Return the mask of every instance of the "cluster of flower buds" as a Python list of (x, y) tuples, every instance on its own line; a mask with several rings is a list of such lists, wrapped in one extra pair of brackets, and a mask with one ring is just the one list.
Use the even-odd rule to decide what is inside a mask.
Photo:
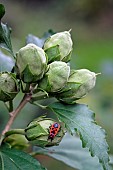
[[(6, 72), (0, 73), (0, 100), (6, 102), (14, 99), (19, 90), (18, 85), (18, 81), (21, 81), (21, 84), (28, 85), (33, 88), (32, 93), (31, 104), (34, 96), (35, 100), (39, 100), (42, 96), (42, 98), (51, 97), (51, 96), (57, 98), (58, 100), (67, 104), (73, 104), (79, 99), (83, 97), (95, 86), (96, 78), (96, 74), (86, 69), (72, 70), (67, 62), (69, 62), (71, 58), (72, 48), (73, 43), (71, 38), (70, 31), (66, 31), (58, 33), (53, 35), (45, 41), (43, 48), (41, 48), (31, 43), (20, 49), (16, 54), (16, 60), (14, 69), (16, 74)], [(25, 130), (27, 140), (36, 145), (43, 146), (57, 145), (61, 140), (64, 134), (63, 128), (54, 120), (47, 118), (41, 117), (31, 122)]]
[[(71, 38), (70, 31), (65, 31), (63, 32), (57, 33), (49, 37), (45, 42), (43, 48), (38, 47), (34, 44), (28, 44), (24, 47), (21, 48), (16, 54), (16, 58), (15, 67), (16, 77), (20, 79), (23, 83), (27, 84), (36, 84), (37, 87), (43, 91), (47, 92), (49, 96), (53, 96), (64, 103), (71, 104), (75, 103), (76, 101), (77, 100), (83, 97), (94, 87), (96, 79), (95, 73), (92, 72), (86, 69), (74, 70), (70, 70), (70, 66), (67, 62), (71, 59), (72, 47), (73, 43)], [(0, 73), (0, 100), (5, 101), (11, 100), (15, 97), (18, 92), (17, 84), (16, 79), (12, 74), (8, 73)]]
[(39, 87), (47, 92), (51, 95), (55, 97), (59, 100), (65, 103), (69, 104), (73, 104), (79, 99), (83, 97), (95, 86), (96, 78), (96, 74), (86, 69), (74, 70), (70, 70), (70, 66), (66, 63), (71, 59), (72, 45), (73, 45), (70, 33), (69, 31), (65, 31), (63, 32), (57, 33), (53, 35), (45, 41), (44, 46), (44, 50), (46, 53), (48, 57), (48, 68), (42, 79), (38, 82)]
[[(70, 59), (72, 50), (72, 44), (73, 44), (71, 39), (70, 32), (66, 31), (65, 32), (57, 33), (53, 35), (45, 41), (44, 46), (45, 58), (47, 57), (46, 62), (44, 66), (44, 70), (42, 70), (42, 74), (40, 78), (36, 78), (37, 82), (37, 89), (40, 89), (45, 92), (48, 93), (48, 96), (56, 97), (58, 100), (67, 104), (73, 104), (79, 99), (83, 97), (95, 86), (96, 78), (96, 74), (86, 69), (72, 70), (70, 68), (69, 64), (67, 63)], [(56, 122), (52, 119), (41, 117), (39, 117), (39, 118), (33, 121), (29, 124), (25, 130), (25, 135), (27, 139), (31, 144), (40, 146), (42, 147), (54, 145), (58, 145), (64, 135), (64, 130), (61, 125)], [(26, 74), (24, 70), (26, 69), (22, 69), (22, 71), (19, 71), (20, 75), (20, 76), (24, 82)], [(42, 60), (39, 60), (39, 63), (34, 63), (35, 67), (33, 65), (33, 71), (35, 72), (36, 65), (37, 64), (38, 69), (40, 69), (39, 65)], [(29, 58), (26, 54), (30, 55), (26, 51), (23, 57)], [(18, 69), (21, 68), (21, 64), (18, 64), (18, 60), (17, 58), (17, 63)], [(22, 55), (24, 52), (24, 48), (26, 49), (26, 47), (25, 46), (22, 50)], [(21, 56), (19, 51), (18, 55), (18, 59), (20, 55)], [(30, 49), (32, 45), (33, 44), (29, 44)], [(28, 64), (30, 68), (30, 64), (26, 63)], [(28, 73), (27, 77), (30, 74)], [(25, 64), (24, 67), (22, 68), (25, 68)], [(32, 47), (35, 48), (35, 46)], [(37, 72), (40, 73), (40, 71)], [(33, 56), (34, 58), (34, 53)], [(38, 95), (37, 98), (38, 100)]]

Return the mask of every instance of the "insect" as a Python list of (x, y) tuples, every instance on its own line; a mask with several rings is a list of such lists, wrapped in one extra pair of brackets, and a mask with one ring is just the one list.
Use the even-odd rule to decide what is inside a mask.
[(56, 135), (57, 135), (60, 130), (60, 124), (56, 122), (50, 126), (48, 139), (51, 139), (51, 143), (52, 141)]

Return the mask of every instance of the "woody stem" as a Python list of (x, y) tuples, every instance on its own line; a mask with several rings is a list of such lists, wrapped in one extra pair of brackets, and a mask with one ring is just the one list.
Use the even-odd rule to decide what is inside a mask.
[(27, 103), (29, 102), (31, 98), (31, 94), (29, 93), (30, 94), (25, 94), (22, 100), (18, 106), (14, 111), (10, 112), (10, 117), (3, 131), (2, 130), (2, 135), (3, 135), (9, 130), (15, 119), (19, 113), (26, 104)]

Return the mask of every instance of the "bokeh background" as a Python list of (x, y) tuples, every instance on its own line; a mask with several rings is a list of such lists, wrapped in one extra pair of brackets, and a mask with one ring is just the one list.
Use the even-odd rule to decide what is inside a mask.
[[(45, 32), (51, 29), (56, 32), (72, 29), (71, 33), (74, 45), (71, 63), (71, 67), (76, 69), (85, 68), (89, 69), (97, 73), (101, 73), (102, 74), (97, 76), (97, 83), (95, 88), (83, 99), (78, 102), (87, 103), (92, 110), (96, 113), (96, 122), (100, 125), (106, 130), (107, 134), (107, 141), (110, 147), (110, 153), (113, 154), (113, 0), (61, 0), (54, 1), (50, 0), (10, 0), (1, 0), (0, 3), (3, 3), (5, 5), (6, 11), (5, 17), (3, 18), (3, 22), (7, 22), (12, 29), (12, 40), (13, 48), (15, 52), (19, 50), (25, 43), (26, 36), (30, 33), (41, 38)], [(14, 123), (13, 127), (18, 127), (22, 128), (26, 126), (31, 119), (37, 116), (40, 111), (36, 106), (31, 106), (29, 103), (21, 112), (19, 116)], [(40, 161), (50, 170), (63, 169), (67, 170), (71, 170), (73, 169), (57, 161), (41, 156), (43, 157), (39, 157)], [(7, 111), (5, 107), (1, 101), (0, 103), (0, 130), (2, 130), (4, 126), (8, 119)], [(15, 107), (17, 106), (21, 97), (21, 94), (16, 97), (15, 102)]]

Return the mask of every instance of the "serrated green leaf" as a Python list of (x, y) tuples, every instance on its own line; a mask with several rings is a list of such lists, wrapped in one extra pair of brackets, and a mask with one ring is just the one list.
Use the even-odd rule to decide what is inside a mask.
[(0, 170), (12, 170), (10, 169), (15, 170), (37, 170), (35, 169), (40, 170), (46, 170), (46, 169), (42, 167), (40, 163), (38, 161), (28, 154), (19, 150), (12, 149), (5, 147), (1, 147), (0, 150)]
[(55, 103), (49, 105), (49, 106), (55, 113), (59, 119), (61, 121), (65, 123), (67, 129), (73, 134), (77, 131), (82, 141), (82, 146), (85, 147), (89, 148), (89, 152), (90, 151), (92, 156), (97, 156), (99, 160), (100, 163), (102, 163), (104, 170), (109, 170), (109, 157), (107, 152), (108, 150), (108, 146), (105, 139), (105, 132), (102, 128), (95, 124), (94, 115), (94, 114), (86, 105), (82, 104), (67, 105), (57, 102)]
[(5, 8), (3, 4), (0, 4), (0, 21), (3, 16), (4, 16), (5, 12)]
[(11, 57), (6, 55), (0, 51), (0, 72), (6, 71), (10, 72), (12, 69), (14, 65), (14, 61)]
[(0, 47), (5, 49), (9, 51), (12, 56), (14, 57), (14, 53), (13, 53), (11, 41), (10, 37), (11, 29), (7, 24), (3, 24), (0, 20)]
[(83, 149), (82, 146), (81, 142), (79, 138), (75, 136), (74, 137), (68, 134), (66, 134), (63, 139), (59, 145), (60, 146), (56, 146), (45, 148), (40, 148), (35, 146), (34, 149), (34, 153), (35, 151), (38, 155), (39, 154), (43, 153), (41, 154), (47, 155), (53, 158), (63, 162), (68, 165), (74, 168), (81, 170), (104, 170), (99, 162), (97, 157), (91, 157), (88, 151), (88, 149)]

